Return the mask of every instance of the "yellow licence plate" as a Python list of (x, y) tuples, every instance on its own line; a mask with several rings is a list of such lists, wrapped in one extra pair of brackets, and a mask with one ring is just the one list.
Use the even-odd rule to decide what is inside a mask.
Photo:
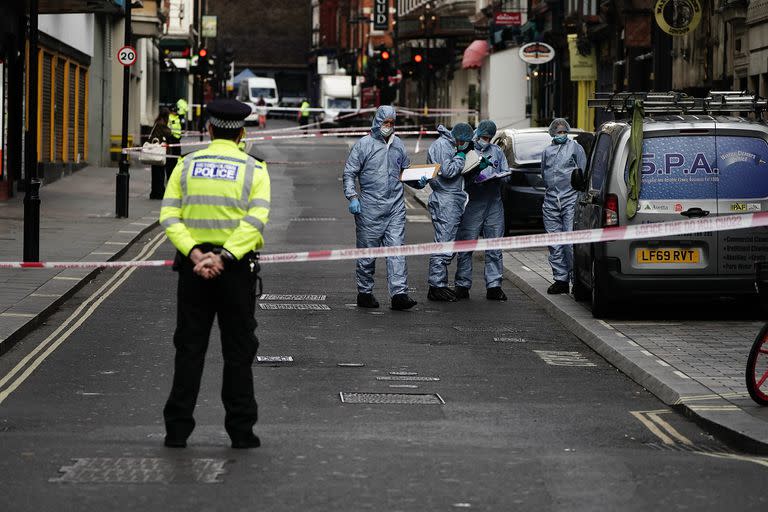
[(690, 249), (686, 248), (670, 248), (648, 249), (636, 249), (636, 262), (639, 264), (657, 264), (661, 263), (678, 264), (695, 264), (700, 262), (700, 248), (694, 248)]

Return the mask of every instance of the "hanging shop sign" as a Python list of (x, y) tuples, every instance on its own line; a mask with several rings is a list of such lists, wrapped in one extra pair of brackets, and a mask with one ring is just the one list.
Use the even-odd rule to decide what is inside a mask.
[(389, 0), (375, 0), (374, 9), (374, 30), (388, 30), (389, 26)]
[(499, 26), (520, 26), (521, 24), (522, 16), (520, 12), (500, 12), (494, 14), (494, 25)]
[(544, 64), (555, 58), (555, 51), (553, 47), (545, 43), (539, 42), (533, 42), (521, 46), (519, 50), (519, 57), (525, 62), (531, 64)]
[(699, 0), (657, 0), (654, 10), (656, 21), (660, 28), (665, 32), (673, 36), (683, 36), (694, 30), (700, 24), (702, 13), (702, 9)]
[(208, 38), (217, 38), (217, 16), (213, 15), (202, 15), (202, 22), (201, 37)]

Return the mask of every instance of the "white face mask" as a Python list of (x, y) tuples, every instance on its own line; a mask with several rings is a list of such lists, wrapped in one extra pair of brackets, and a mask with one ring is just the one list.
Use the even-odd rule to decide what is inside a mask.
[(380, 131), (381, 135), (385, 138), (389, 137), (394, 131), (394, 127), (387, 127), (381, 126)]

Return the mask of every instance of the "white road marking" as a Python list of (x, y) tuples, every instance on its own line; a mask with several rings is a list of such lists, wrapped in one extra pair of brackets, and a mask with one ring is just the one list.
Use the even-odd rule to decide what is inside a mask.
[(521, 268), (526, 271), (533, 272), (531, 271), (533, 270), (528, 267), (524, 265), (522, 265)]
[(0, 316), (9, 317), (15, 317), (32, 318), (36, 316), (36, 314), (28, 313), (20, 313), (6, 312), (2, 312), (4, 313), (0, 313)]
[(615, 330), (615, 328), (613, 326), (602, 320), (598, 320), (598, 323), (602, 324), (605, 327), (611, 330)]
[(683, 373), (683, 372), (675, 370), (673, 373), (680, 377), (680, 378), (690, 380), (690, 377)]
[(640, 352), (646, 356), (649, 357), (654, 357), (652, 353), (647, 350), (643, 349)]
[(52, 278), (55, 280), (63, 280), (76, 281), (80, 281), (82, 278), (73, 277), (61, 276), (56, 276)]
[(54, 298), (59, 297), (62, 295), (60, 294), (56, 294), (36, 293), (32, 293), (31, 296), (35, 297), (50, 298)]
[(432, 222), (430, 217), (426, 215), (406, 215), (406, 218), (407, 222), (420, 223), (430, 223)]
[(138, 234), (142, 233), (140, 231), (126, 230), (121, 230), (117, 232), (119, 233), (132, 234)]
[(665, 367), (669, 367), (672, 366), (668, 363), (660, 359), (656, 359), (656, 362), (660, 365)]
[(639, 347), (639, 344), (628, 338), (627, 337), (626, 342), (632, 346), (637, 347)]
[[(24, 370), (16, 379), (0, 392), (0, 404), (28, 378), (40, 364), (62, 344), (76, 330), (91, 316), (102, 303), (130, 277), (137, 267), (131, 268), (121, 268), (112, 277), (90, 296), (53, 332), (28, 354), (10, 371), (0, 380), (0, 390), (8, 383), (15, 375)], [(142, 250), (132, 261), (149, 259), (166, 239), (165, 234), (159, 234), (145, 246)]]

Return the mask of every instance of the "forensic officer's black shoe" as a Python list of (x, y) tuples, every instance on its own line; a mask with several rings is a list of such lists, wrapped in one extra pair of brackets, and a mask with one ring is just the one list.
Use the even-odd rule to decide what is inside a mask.
[(457, 299), (469, 299), (469, 288), (464, 287), (460, 286), (455, 286), (454, 290), (454, 294)]
[(502, 287), (493, 287), (487, 289), (486, 296), (487, 300), (506, 301), (507, 297), (501, 288)]
[(429, 300), (436, 301), (454, 302), (458, 300), (456, 296), (452, 290), (446, 287), (436, 287), (430, 286), (427, 297)]
[(260, 440), (258, 436), (252, 434), (252, 435), (243, 439), (232, 439), (232, 448), (237, 449), (243, 449), (256, 448), (260, 446)]
[(166, 436), (164, 442), (164, 446), (172, 448), (186, 448), (187, 444), (186, 439), (174, 438)]
[(547, 294), (569, 294), (569, 283), (566, 281), (556, 281), (547, 289)]
[(405, 293), (401, 293), (393, 296), (391, 300), (391, 309), (396, 310), (406, 310), (411, 308), (417, 304), (417, 301), (412, 299)]
[(358, 293), (357, 298), (357, 306), (367, 308), (378, 308), (380, 304), (371, 293)]

